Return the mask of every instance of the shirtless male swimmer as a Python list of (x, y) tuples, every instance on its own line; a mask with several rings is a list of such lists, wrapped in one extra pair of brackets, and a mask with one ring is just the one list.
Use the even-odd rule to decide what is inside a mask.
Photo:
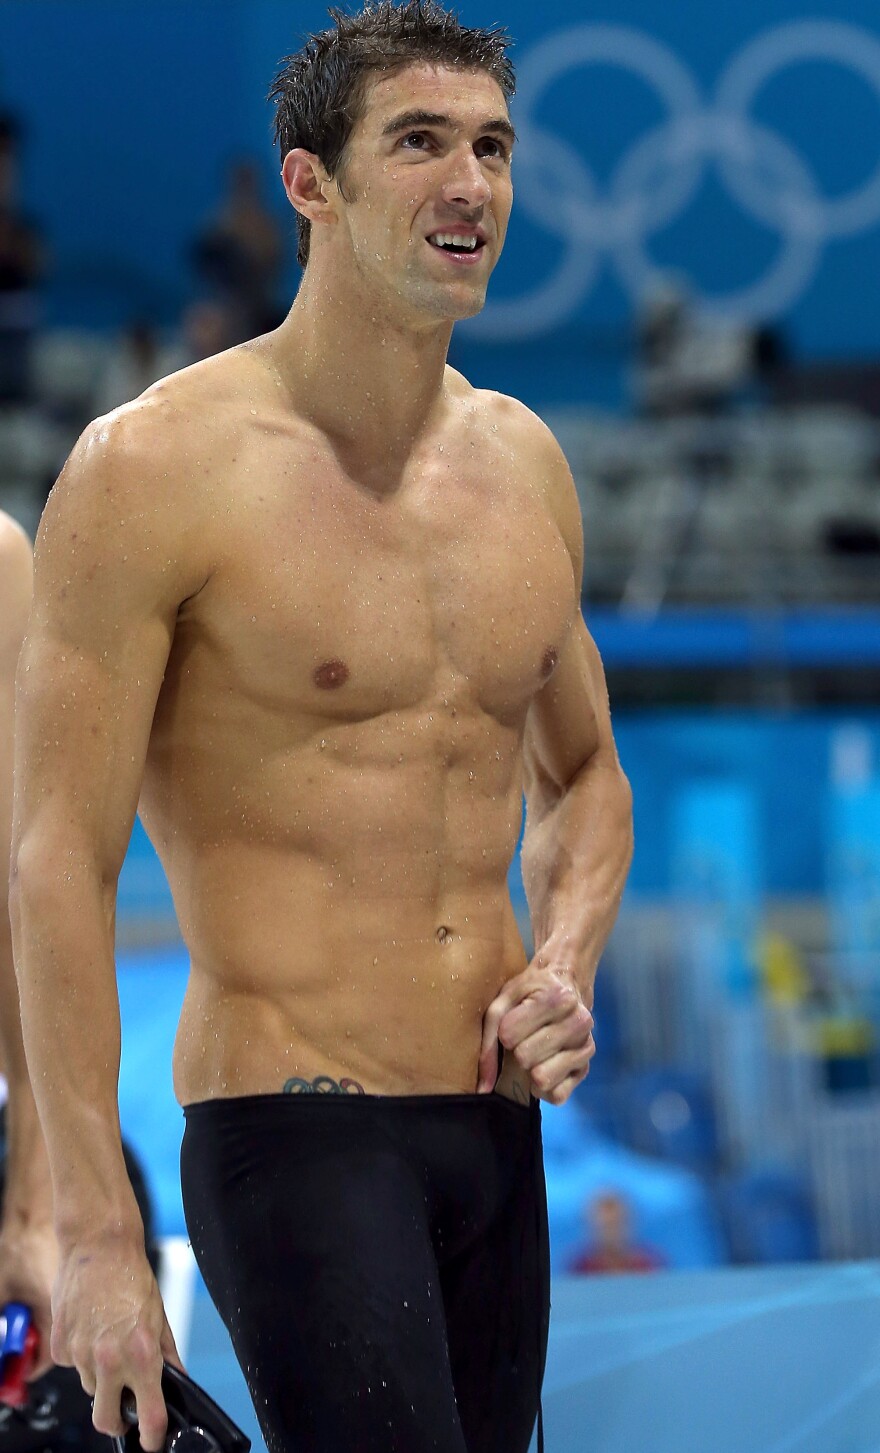
[[(593, 977), (619, 903), (631, 852), (630, 795), (614, 750), (601, 663), (580, 619), (581, 524), (570, 473), (548, 429), (520, 403), (474, 389), (445, 363), (453, 323), (480, 310), (511, 212), (511, 69), (501, 34), (464, 28), (437, 5), (381, 1), (316, 37), (286, 62), (273, 87), (286, 193), (298, 215), (303, 280), (289, 316), (275, 332), (176, 374), (85, 431), (50, 498), (38, 536), (34, 608), (21, 661), (12, 903), (25, 1042), (51, 1164), (60, 1265), (53, 1296), (52, 1356), (78, 1368), (100, 1431), (119, 1432), (122, 1387), (134, 1389), (145, 1450), (162, 1446), (161, 1356), (176, 1358), (121, 1154), (116, 1093), (120, 1042), (113, 953), (115, 884), (138, 806), (167, 873), (192, 967), (173, 1059), (176, 1092), (187, 1113), (181, 1168), (187, 1220), (199, 1267), (229, 1329), (271, 1453), (526, 1453), (538, 1405), (549, 1308), (538, 1100), (563, 1103), (589, 1070)], [(526, 789), (524, 868), (537, 950), (528, 964), (505, 887)]]

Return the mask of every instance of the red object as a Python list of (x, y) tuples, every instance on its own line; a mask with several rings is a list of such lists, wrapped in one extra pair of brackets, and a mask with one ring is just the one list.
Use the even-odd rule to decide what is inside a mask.
[(599, 1251), (585, 1253), (576, 1258), (569, 1266), (569, 1271), (574, 1274), (610, 1274), (630, 1272), (637, 1273), (649, 1272), (661, 1269), (664, 1263), (660, 1257), (646, 1248), (630, 1248), (619, 1252)]
[(23, 1408), (29, 1400), (28, 1380), (36, 1361), (39, 1344), (39, 1335), (35, 1326), (30, 1325), (26, 1331), (23, 1352), (7, 1354), (3, 1359), (2, 1374), (0, 1381), (0, 1402), (15, 1408)]

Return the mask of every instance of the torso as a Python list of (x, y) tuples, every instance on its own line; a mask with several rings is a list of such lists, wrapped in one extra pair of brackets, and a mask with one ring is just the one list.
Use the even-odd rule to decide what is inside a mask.
[(209, 397), (224, 427), (207, 426), (186, 467), (206, 502), (202, 513), (213, 566), (205, 586), (180, 609), (148, 754), (140, 811), (168, 875), (193, 967), (175, 1051), (175, 1081), (180, 1100), (280, 1090), (292, 1080), (350, 1081), (376, 1093), (445, 1093), (474, 1091), (483, 1015), (503, 983), (527, 962), (505, 886), (521, 820), (523, 735), (530, 702), (551, 675), (574, 617), (577, 595), (567, 548), (505, 420), (506, 402), (475, 392), (453, 374), (443, 419), (389, 493), (374, 492), (347, 471), (327, 438), (283, 410), (269, 385), (223, 391), (225, 375), (217, 374)]

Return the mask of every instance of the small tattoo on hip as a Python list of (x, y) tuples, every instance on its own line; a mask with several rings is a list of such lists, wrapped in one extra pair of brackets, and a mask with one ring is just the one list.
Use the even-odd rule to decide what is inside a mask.
[(323, 1095), (366, 1095), (362, 1085), (354, 1079), (346, 1077), (337, 1081), (329, 1076), (323, 1075), (310, 1080), (299, 1077), (291, 1077), (284, 1083), (283, 1092), (290, 1094)]

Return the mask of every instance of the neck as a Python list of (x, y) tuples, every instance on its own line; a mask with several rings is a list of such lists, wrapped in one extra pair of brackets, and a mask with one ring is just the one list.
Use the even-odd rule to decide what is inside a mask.
[(343, 450), (350, 446), (362, 474), (378, 468), (382, 477), (393, 482), (396, 462), (402, 466), (425, 431), (442, 398), (445, 368), (452, 323), (447, 320), (425, 322), (396, 316), (380, 298), (365, 296), (349, 278), (344, 286), (331, 286), (310, 263), (290, 313), (272, 338), (273, 358), (287, 385), (296, 410), (327, 433)]

